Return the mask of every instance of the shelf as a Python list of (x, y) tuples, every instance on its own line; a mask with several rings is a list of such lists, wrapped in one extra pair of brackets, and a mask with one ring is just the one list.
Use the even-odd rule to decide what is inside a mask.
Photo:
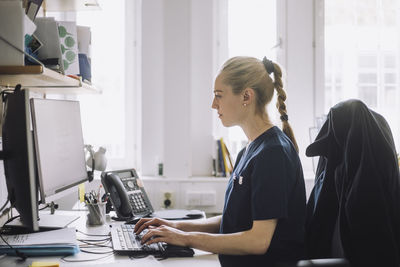
[(144, 176), (141, 178), (145, 181), (149, 181), (166, 182), (183, 182), (188, 183), (199, 182), (226, 183), (229, 181), (229, 178), (225, 177), (205, 176), (194, 176), (186, 178), (168, 178), (161, 176)]
[(42, 93), (60, 93), (65, 94), (96, 93), (100, 93), (100, 91), (96, 89), (91, 85), (84, 83), (79, 80), (66, 76), (54, 71), (41, 66), (0, 66), (0, 86), (5, 87), (14, 87), (18, 84), (21, 84), (23, 88), (28, 88), (32, 91)]
[(79, 11), (101, 10), (101, 9), (97, 1), (98, 0), (61, 0), (63, 1), (57, 0), (47, 0), (43, 3), (42, 7), (48, 12), (58, 12)]

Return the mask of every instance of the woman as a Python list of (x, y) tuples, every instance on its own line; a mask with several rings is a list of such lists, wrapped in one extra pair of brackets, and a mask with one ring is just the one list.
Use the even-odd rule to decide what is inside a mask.
[[(224, 126), (229, 127), (237, 125), (241, 127), (250, 142), (238, 155), (226, 192), (223, 214), (206, 220), (177, 222), (164, 220), (157, 218), (140, 220), (135, 227), (135, 232), (139, 233), (146, 228), (150, 228), (141, 241), (148, 244), (161, 241), (177, 245), (187, 246), (219, 254), (221, 266), (273, 266), (275, 262), (298, 260), (303, 258), (305, 209), (306, 202), (304, 180), (296, 142), (288, 120), (285, 103), (286, 95), (282, 87), (280, 66), (265, 58), (261, 61), (250, 57), (233, 57), (225, 63), (215, 81), (214, 96), (212, 108), (216, 110)], [(283, 132), (272, 124), (266, 110), (266, 106), (272, 99), (275, 88), (278, 98), (277, 107), (281, 115)], [(273, 72), (274, 82), (270, 76)]]

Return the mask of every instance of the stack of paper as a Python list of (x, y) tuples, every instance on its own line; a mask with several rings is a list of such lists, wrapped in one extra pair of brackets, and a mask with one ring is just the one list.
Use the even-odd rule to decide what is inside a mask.
[(15, 249), (16, 249), (28, 256), (39, 256), (62, 255), (71, 255), (79, 252), (79, 248), (77, 244), (75, 228), (64, 228), (62, 229), (28, 234), (8, 235), (3, 235), (3, 237), (9, 245), (13, 246), (13, 250), (2, 240), (0, 238), (0, 254), (5, 253), (9, 255), (15, 255)]

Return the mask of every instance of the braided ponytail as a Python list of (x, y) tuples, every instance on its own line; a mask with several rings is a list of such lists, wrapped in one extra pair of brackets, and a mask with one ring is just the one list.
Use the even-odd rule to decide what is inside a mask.
[(286, 99), (286, 93), (283, 89), (282, 76), (282, 72), (279, 66), (268, 59), (265, 56), (262, 61), (265, 68), (268, 74), (274, 73), (274, 87), (277, 92), (277, 102), (276, 106), (280, 114), (280, 118), (282, 122), (282, 129), (285, 134), (290, 138), (297, 152), (299, 151), (297, 143), (292, 129), (288, 121), (288, 117), (286, 108), (286, 104), (284, 102)]
[(274, 72), (274, 86), (277, 92), (277, 101), (276, 106), (280, 114), (280, 118), (282, 122), (282, 129), (285, 134), (290, 138), (297, 152), (299, 151), (299, 149), (295, 138), (294, 133), (288, 121), (288, 117), (286, 107), (285, 101), (286, 99), (286, 93), (283, 88), (282, 77), (282, 72), (280, 68), (277, 64), (273, 63), (272, 63), (274, 67), (273, 74)]

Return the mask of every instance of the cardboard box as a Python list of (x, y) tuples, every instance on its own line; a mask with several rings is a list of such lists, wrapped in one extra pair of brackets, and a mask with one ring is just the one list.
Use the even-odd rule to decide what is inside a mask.
[(38, 56), (39, 60), (58, 59), (58, 63), (63, 71), (62, 64), (62, 57), (60, 44), (60, 40), (58, 34), (58, 22), (52, 17), (38, 17), (34, 20), (37, 27), (35, 34), (42, 43), (43, 45), (38, 51)]
[(13, 65), (11, 66), (20, 65), (24, 65), (24, 55), (21, 51), (24, 51), (24, 43), (25, 35), (27, 34), (31, 35), (35, 31), (36, 27), (34, 23), (26, 16), (25, 11), (22, 6), (22, 1), (0, 1), (0, 36), (21, 50), (19, 51), (0, 38), (0, 65)]
[(66, 75), (76, 75), (80, 73), (79, 67), (78, 48), (77, 27), (75, 22), (63, 21), (58, 21), (58, 29), (61, 52), (62, 63), (65, 76)]

